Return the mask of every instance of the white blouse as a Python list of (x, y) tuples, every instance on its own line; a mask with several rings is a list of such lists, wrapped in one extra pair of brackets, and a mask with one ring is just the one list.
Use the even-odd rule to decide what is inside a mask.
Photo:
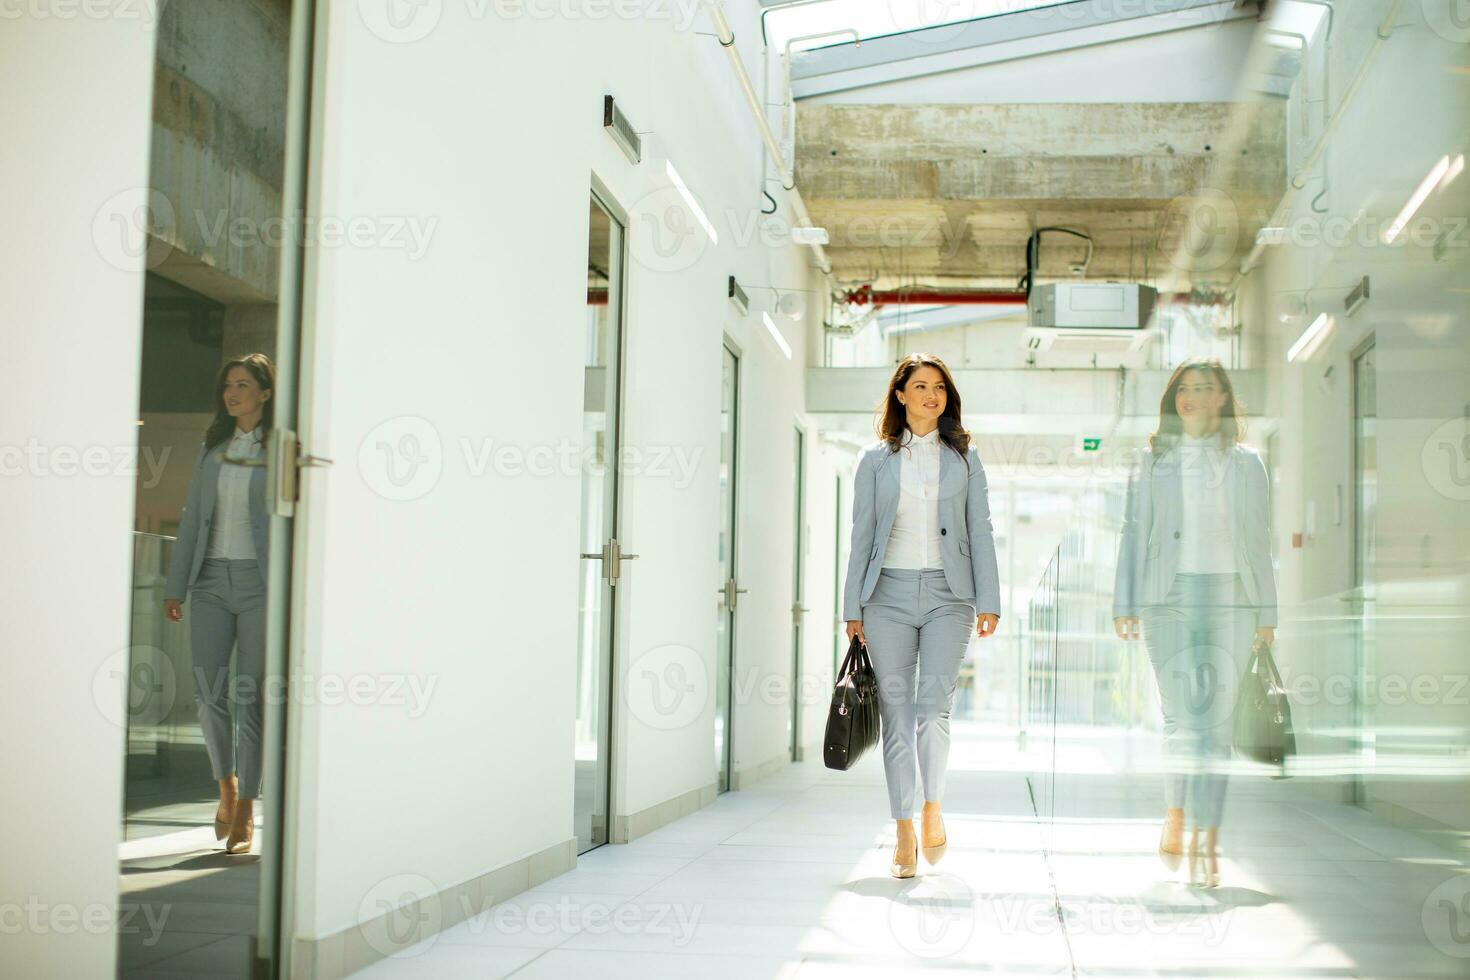
[[(206, 553), (206, 558), (253, 559), (257, 557), (250, 518), (249, 487), (253, 468), (221, 462), (214, 510)], [(262, 454), (263, 427), (258, 425), (248, 433), (237, 426), (233, 436), (226, 447), (226, 455), (238, 458), (259, 458)]]
[(948, 451), (941, 441), (937, 427), (926, 435), (917, 437), (907, 428), (899, 451), (901, 455), (900, 493), (895, 517), (885, 550), (882, 567), (924, 569), (941, 568), (939, 497), (940, 452)]
[(1197, 438), (1183, 433), (1178, 446), (1182, 500), (1182, 529), (1178, 571), (1197, 574), (1232, 573), (1237, 572), (1225, 484), (1226, 468), (1230, 463), (1230, 457), (1216, 436)]

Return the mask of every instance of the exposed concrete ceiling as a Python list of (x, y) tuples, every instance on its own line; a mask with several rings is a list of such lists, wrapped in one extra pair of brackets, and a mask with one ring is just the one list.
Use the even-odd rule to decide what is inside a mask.
[[(1025, 244), (1032, 228), (1055, 225), (1078, 229), (1095, 240), (1087, 278), (1146, 280), (1168, 291), (1228, 282), (1278, 198), (1285, 181), (1285, 112), (1282, 102), (945, 104), (797, 104), (796, 179), (814, 221), (828, 229), (834, 275), (841, 280), (873, 281), (879, 287), (921, 282), (958, 286), (1013, 286), (1025, 270)], [(1038, 278), (1070, 278), (1087, 253), (1086, 243), (1072, 236), (1048, 235), (1042, 238)]]

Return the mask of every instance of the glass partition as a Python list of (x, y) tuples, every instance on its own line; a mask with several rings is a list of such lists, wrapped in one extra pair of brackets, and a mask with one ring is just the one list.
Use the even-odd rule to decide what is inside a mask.
[(149, 185), (125, 218), (143, 249), (141, 361), (118, 369), (137, 372), (137, 475), (129, 533), (133, 543), (131, 636), (116, 668), (127, 679), (122, 826), (118, 851), (118, 975), (125, 977), (199, 976), (253, 978), (280, 976), (287, 697), (287, 632), (293, 501), (281, 492), (284, 465), (295, 465), (296, 378), (304, 200), (310, 7), (282, 0), (241, 6), (158, 4), (152, 112), (142, 115), (150, 129)]
[(213, 807), (209, 800), (201, 798), (199, 787), (211, 784), (209, 762), (191, 690), (192, 657), (187, 631), (175, 628), (164, 617), (165, 582), (176, 539), (171, 536), (135, 531), (132, 616), (131, 661), (129, 669), (124, 840), (133, 840), (212, 822)]

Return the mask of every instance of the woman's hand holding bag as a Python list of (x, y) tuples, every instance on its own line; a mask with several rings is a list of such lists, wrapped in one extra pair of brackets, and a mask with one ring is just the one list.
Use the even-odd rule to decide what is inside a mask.
[(830, 705), (823, 746), (823, 756), (826, 767), (837, 770), (849, 770), (866, 751), (877, 743), (880, 723), (877, 679), (865, 646), (855, 632), (851, 637), (848, 652), (839, 670)]

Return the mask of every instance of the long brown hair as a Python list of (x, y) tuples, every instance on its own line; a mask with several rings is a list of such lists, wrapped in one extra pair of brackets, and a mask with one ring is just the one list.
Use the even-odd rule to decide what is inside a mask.
[(906, 409), (898, 400), (897, 393), (903, 389), (912, 373), (920, 367), (933, 367), (941, 373), (946, 390), (946, 406), (937, 423), (940, 438), (964, 459), (968, 468), (968, 450), (971, 436), (961, 423), (961, 398), (950, 371), (940, 357), (924, 353), (910, 353), (899, 362), (889, 382), (885, 396), (875, 412), (877, 435), (888, 444), (890, 452), (896, 452), (901, 446), (904, 432), (907, 427)]
[[(224, 404), (223, 392), (230, 370), (236, 367), (242, 367), (247, 370), (263, 391), (274, 391), (274, 367), (269, 357), (262, 353), (254, 353), (225, 362), (219, 370), (214, 387), (215, 416), (206, 430), (205, 439), (206, 451), (231, 438), (236, 427), (236, 420), (229, 413)], [(264, 401), (258, 439), (263, 439), (272, 431), (274, 396)]]
[(1183, 431), (1182, 421), (1177, 411), (1176, 394), (1185, 374), (1191, 370), (1210, 374), (1226, 396), (1225, 404), (1221, 407), (1219, 437), (1225, 446), (1232, 447), (1241, 441), (1245, 433), (1246, 417), (1244, 407), (1237, 399), (1227, 373), (1217, 358), (1195, 357), (1181, 362), (1172, 373), (1160, 402), (1160, 416), (1158, 428), (1149, 438), (1150, 450), (1157, 456), (1166, 452), (1178, 443)]

